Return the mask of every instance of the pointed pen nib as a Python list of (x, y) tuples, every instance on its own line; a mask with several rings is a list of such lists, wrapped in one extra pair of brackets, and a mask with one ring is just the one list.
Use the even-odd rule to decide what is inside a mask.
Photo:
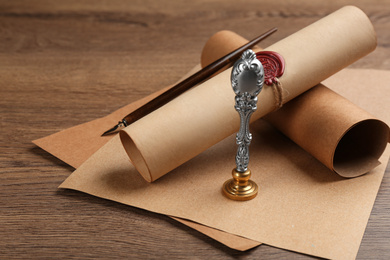
[(101, 136), (105, 136), (117, 133), (118, 132), (127, 126), (127, 124), (125, 120), (121, 120), (123, 121), (119, 121), (117, 125), (116, 125), (110, 129), (104, 132)]

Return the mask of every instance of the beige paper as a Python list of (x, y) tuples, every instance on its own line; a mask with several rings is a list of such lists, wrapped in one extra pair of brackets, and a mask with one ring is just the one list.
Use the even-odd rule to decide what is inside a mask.
[[(128, 112), (135, 108), (135, 104), (133, 103), (103, 118), (91, 121), (34, 141), (34, 143), (70, 165), (76, 168), (89, 158), (93, 148), (97, 150), (112, 137), (100, 137), (101, 133)], [(390, 82), (390, 72), (384, 71), (361, 69), (345, 69), (326, 80), (325, 84), (339, 93), (343, 93), (350, 100), (362, 107), (367, 111), (382, 119), (389, 124), (390, 122), (390, 115), (387, 108), (390, 101), (390, 96), (382, 94), (388, 92), (388, 86), (385, 82)], [(261, 243), (254, 241), (247, 241), (247, 239), (224, 232), (218, 232), (211, 228), (208, 231), (205, 226), (185, 220), (180, 220), (188, 225), (228, 246), (238, 250), (246, 250)], [(75, 182), (79, 182), (78, 186), (68, 185), (68, 188), (75, 189), (80, 191), (87, 192), (92, 184), (88, 183), (88, 180), (84, 180), (82, 173), (75, 177)], [(115, 200), (110, 192), (105, 193), (97, 192), (93, 195), (100, 197)], [(124, 155), (123, 160), (120, 164), (126, 164), (121, 168), (132, 167)], [(121, 147), (114, 147), (112, 152), (104, 156), (110, 156), (118, 150), (123, 154), (124, 152)], [(365, 86), (371, 83), (369, 91), (365, 91)], [(148, 100), (152, 97), (146, 97), (146, 98), (135, 103)], [(371, 79), (379, 79), (373, 85)], [(361, 210), (370, 211), (372, 206)], [(90, 174), (95, 173), (94, 169), (90, 169)], [(374, 185), (369, 184), (371, 188), (375, 189)]]
[(227, 162), (236, 148), (234, 135), (226, 139), (152, 184), (146, 182), (128, 160), (117, 135), (112, 139), (73, 173), (60, 187), (79, 190), (100, 197), (156, 212), (191, 220), (210, 227), (274, 246), (322, 257), (336, 259), (352, 259), (356, 256), (367, 221), (389, 157), (389, 149), (380, 160), (382, 164), (369, 173), (361, 177), (347, 180), (333, 173), (308, 154), (260, 119), (252, 124), (253, 138), (251, 169), (254, 174), (252, 178), (260, 185), (260, 193), (256, 199), (242, 203), (232, 201), (224, 197), (221, 192), (221, 185), (229, 176), (233, 165)]
[[(97, 151), (113, 137), (112, 135), (108, 136), (100, 136), (103, 132), (111, 127), (118, 121), (118, 118), (122, 118), (130, 112), (133, 111), (143, 104), (149, 101), (159, 94), (166, 90), (167, 87), (144, 98), (134, 102), (102, 118), (98, 119), (79, 125), (67, 129), (40, 139), (34, 140), (33, 143), (75, 168), (80, 166), (92, 155)], [(175, 217), (170, 217), (214, 239), (227, 246), (236, 250), (244, 251), (260, 245), (261, 243), (253, 240), (222, 231), (199, 224), (198, 223)], [(199, 70), (200, 66), (196, 66), (188, 74), (185, 78)]]
[[(370, 170), (379, 165), (378, 159), (385, 149), (387, 140), (390, 140), (388, 126), (362, 109), (358, 108), (352, 103), (324, 86), (320, 84), (288, 103), (281, 109), (267, 115), (265, 119), (304, 149), (332, 170), (344, 177), (356, 177), (366, 173)], [(223, 56), (247, 42), (247, 40), (230, 31), (221, 31), (209, 39), (202, 52), (202, 66), (206, 66), (213, 61)]]
[[(184, 163), (238, 130), (239, 126), (238, 114), (233, 107), (234, 94), (230, 85), (230, 69), (183, 94), (166, 105), (132, 124), (119, 134), (127, 153), (138, 170), (146, 180), (153, 181)], [(345, 7), (284, 39), (266, 49), (278, 52), (284, 57), (286, 64), (285, 74), (279, 79), (288, 93), (285, 101), (290, 100), (375, 49), (376, 43), (376, 37), (372, 25), (366, 15), (359, 9), (355, 7)], [(272, 89), (266, 88), (260, 93), (258, 110), (252, 115), (252, 122), (274, 110), (274, 98)]]

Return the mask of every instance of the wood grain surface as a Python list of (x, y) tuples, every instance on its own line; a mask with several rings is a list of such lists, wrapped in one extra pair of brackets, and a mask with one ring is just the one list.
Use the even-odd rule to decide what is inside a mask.
[[(390, 1), (254, 1), (223, 0), (165, 1), (125, 0), (105, 1), (38, 1), (0, 1), (0, 194), (0, 259), (65, 259), (69, 258), (138, 259), (231, 259), (303, 259), (312, 257), (264, 245), (246, 252), (235, 251), (167, 217), (69, 190), (57, 190), (58, 186), (74, 169), (34, 145), (30, 141), (84, 122), (101, 117), (156, 90), (173, 83), (199, 62), (201, 49), (208, 37), (221, 29), (230, 29), (249, 39), (276, 25), (280, 30), (261, 44), (265, 47), (275, 42), (345, 5), (352, 4), (362, 8), (372, 20), (378, 35), (378, 47), (375, 52), (351, 66), (357, 68), (390, 69)], [(390, 167), (388, 166), (358, 254), (358, 259), (390, 259)]]

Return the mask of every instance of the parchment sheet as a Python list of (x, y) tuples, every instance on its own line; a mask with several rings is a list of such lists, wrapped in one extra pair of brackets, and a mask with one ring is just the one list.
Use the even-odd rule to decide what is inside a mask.
[[(326, 229), (332, 228), (339, 230), (332, 225), (341, 225), (346, 234), (351, 234), (350, 240), (344, 240), (336, 234), (319, 238), (333, 241), (337, 249), (331, 245), (321, 250), (329, 253), (316, 252), (311, 254), (326, 257), (331, 253), (334, 258), (352, 259), (356, 254), (389, 157), (388, 153), (383, 155), (381, 159), (382, 164), (369, 174), (353, 179), (344, 179), (333, 173), (316, 160), (275, 130), (268, 126), (276, 139), (288, 143), (287, 147), (282, 146), (277, 142), (271, 148), (278, 153), (283, 152), (280, 158), (272, 158), (278, 162), (268, 168), (260, 162), (260, 169), (252, 168), (254, 175), (260, 186), (260, 199), (263, 191), (271, 188), (269, 184), (262, 182), (257, 179), (261, 175), (268, 175), (274, 165), (283, 167), (273, 181), (274, 186), (288, 174), (299, 172), (304, 178), (318, 180), (318, 185), (308, 184), (304, 187), (286, 187), (277, 199), (275, 207), (290, 206), (290, 210), (296, 204), (290, 205), (282, 195), (293, 197), (302, 191), (317, 194), (316, 198), (321, 201), (318, 205), (311, 201), (307, 201), (308, 197), (295, 197), (301, 208), (296, 208), (296, 217), (305, 219), (312, 214), (309, 212), (311, 207), (326, 213), (332, 214), (334, 206), (344, 213), (330, 220), (325, 216), (314, 223)], [(165, 191), (154, 195), (148, 192), (144, 197), (136, 196), (139, 201), (137, 205), (125, 200), (127, 192), (131, 191), (132, 185), (137, 185), (137, 190), (141, 190), (145, 187), (153, 187), (161, 181), (150, 184), (141, 178), (132, 166), (116, 135), (111, 144), (104, 146), (97, 157), (71, 175), (61, 187), (74, 189), (100, 197), (151, 210), (143, 201), (167, 195)], [(389, 123), (390, 118), (387, 112), (390, 100), (390, 96), (382, 93), (387, 93), (390, 80), (390, 72), (385, 71), (358, 69), (345, 69), (324, 82), (328, 87), (337, 92), (345, 92), (344, 96), (377, 117)], [(45, 138), (34, 141), (39, 146), (71, 165), (76, 165), (80, 161), (88, 159), (89, 155), (85, 153), (81, 158), (69, 155), (73, 149), (81, 149), (98, 140), (102, 129), (93, 126), (108, 120), (102, 118), (60, 132)], [(227, 168), (228, 172), (216, 171), (221, 175), (220, 182), (230, 177), (230, 171), (234, 164), (231, 152), (235, 152), (234, 135), (227, 141), (230, 147), (229, 157), (225, 159), (233, 162)], [(210, 154), (202, 154), (200, 159), (195, 158), (193, 164), (196, 168), (193, 176), (196, 181), (199, 169), (208, 170), (202, 165), (210, 160)], [(224, 198), (219, 192), (222, 182), (211, 185), (214, 181), (207, 176), (203, 187), (209, 191), (216, 189), (214, 196)], [(181, 180), (180, 184), (189, 183), (188, 179), (182, 177), (188, 174), (180, 168), (160, 180), (168, 179), (163, 183), (170, 183), (169, 176), (176, 175)], [(224, 237), (222, 232), (222, 238), (216, 239), (235, 248), (237, 236)], [(285, 163), (293, 160), (300, 163), (293, 172), (284, 167)], [(176, 204), (176, 199), (182, 198), (183, 193), (172, 201), (160, 202), (168, 208)], [(365, 91), (366, 86), (371, 82), (372, 78), (381, 79), (370, 85), (370, 91)], [(350, 253), (345, 256), (339, 246), (347, 246)], [(188, 205), (179, 210), (177, 214), (170, 214), (178, 217)], [(117, 162), (109, 157), (113, 154), (120, 157)], [(265, 146), (260, 144), (259, 150), (266, 153)], [(290, 250), (308, 253), (307, 251), (294, 248)], [(345, 78), (351, 79), (342, 84), (338, 84)], [(210, 209), (219, 210), (213, 205), (208, 205)], [(350, 205), (355, 209), (351, 212), (349, 207), (343, 207)], [(317, 226), (313, 233), (321, 232)], [(90, 137), (82, 140), (76, 136)], [(226, 165), (225, 161), (215, 167)], [(328, 200), (329, 195), (336, 204)], [(283, 248), (289, 247), (281, 245), (274, 245)], [(197, 230), (205, 228), (201, 224)], [(322, 183), (322, 192), (318, 193)], [(251, 132), (258, 132), (253, 127)], [(106, 166), (106, 159), (111, 163)], [(265, 240), (256, 239), (259, 243)], [(268, 192), (278, 192), (276, 189)], [(330, 180), (335, 177), (338, 181)], [(111, 118), (115, 121), (115, 114)], [(221, 213), (223, 219), (227, 217)], [(305, 227), (310, 230), (311, 226)], [(301, 238), (304, 242), (306, 237)], [(256, 134), (254, 140), (258, 139)], [(203, 223), (208, 226), (217, 227)], [(336, 249), (338, 253), (334, 255)]]
[[(122, 118), (130, 112), (150, 100), (166, 89), (165, 88), (113, 112), (105, 117), (72, 127), (54, 134), (32, 141), (38, 146), (75, 168), (77, 168), (112, 138), (114, 136), (108, 136), (100, 137), (102, 133), (113, 125), (117, 123), (118, 118)], [(174, 219), (222, 243), (231, 248), (242, 251), (248, 250), (261, 244), (260, 242), (208, 227), (195, 222), (171, 216)], [(184, 78), (188, 77), (200, 69), (199, 65), (193, 68)]]
[(382, 164), (366, 175), (352, 179), (345, 179), (335, 174), (264, 121), (260, 120), (252, 124), (253, 134), (252, 160), (251, 168), (254, 174), (253, 179), (260, 185), (260, 193), (256, 199), (242, 203), (229, 200), (221, 194), (221, 185), (230, 175), (232, 165), (226, 162), (231, 160), (231, 151), (235, 151), (234, 135), (228, 138), (153, 183), (146, 182), (128, 160), (117, 136), (112, 139), (73, 173), (60, 187), (79, 190), (93, 195), (156, 212), (189, 220), (227, 232), (278, 247), (318, 256), (335, 259), (351, 259), (356, 256), (389, 156), (388, 150), (380, 160)]

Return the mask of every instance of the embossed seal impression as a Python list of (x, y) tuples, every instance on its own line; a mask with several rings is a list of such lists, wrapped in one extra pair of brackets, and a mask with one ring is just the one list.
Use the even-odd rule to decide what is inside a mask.
[(275, 52), (271, 51), (260, 51), (262, 52), (257, 52), (256, 55), (257, 59), (262, 63), (264, 70), (265, 78), (264, 83), (269, 86), (274, 84), (277, 80), (277, 78), (283, 75), (285, 68), (285, 63), (283, 57), (279, 54)]

